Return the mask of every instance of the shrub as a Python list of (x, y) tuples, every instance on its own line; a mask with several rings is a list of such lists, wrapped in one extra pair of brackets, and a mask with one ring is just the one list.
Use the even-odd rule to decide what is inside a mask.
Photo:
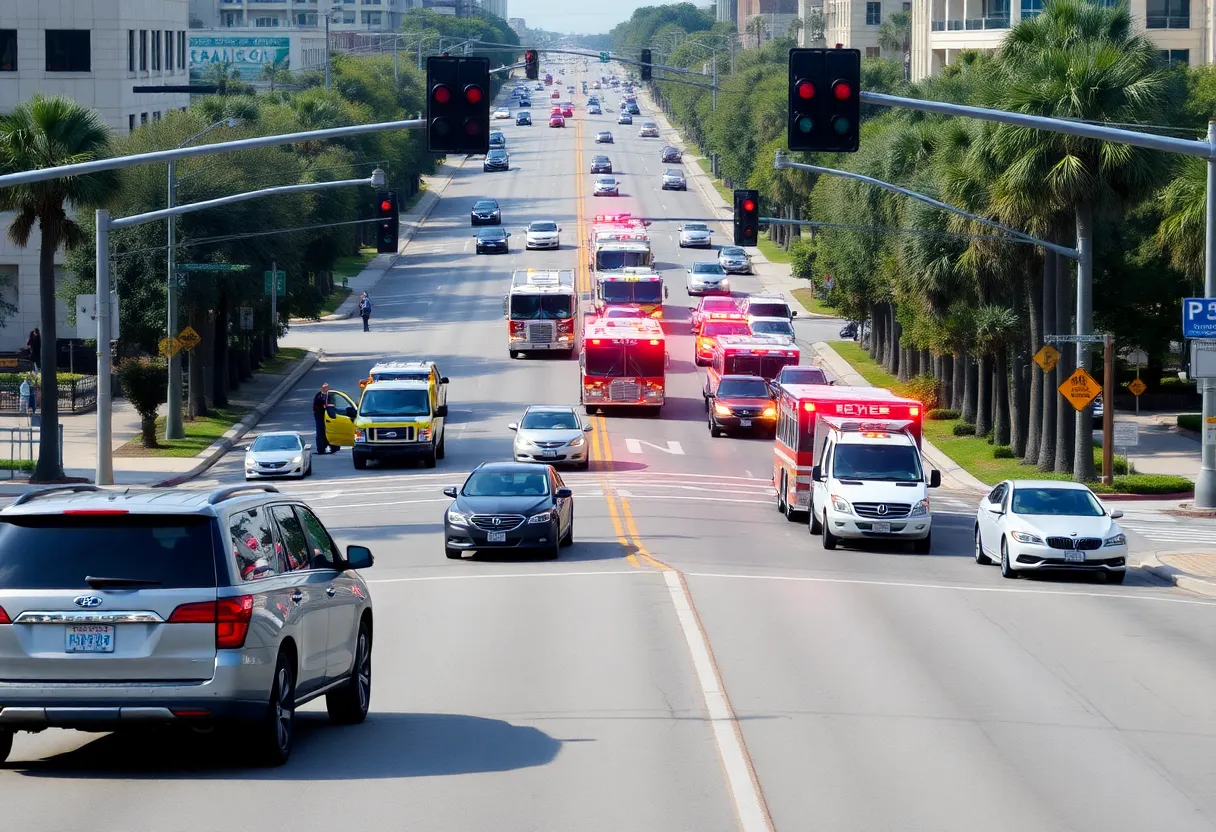
[(1201, 414), (1181, 414), (1177, 416), (1177, 427), (1197, 432), (1201, 430)]
[(810, 280), (813, 276), (813, 270), (816, 257), (816, 248), (809, 240), (800, 237), (794, 240), (789, 250), (792, 277)]
[(1015, 456), (1011, 447), (1007, 446), (995, 446), (993, 449), (993, 457), (996, 459), (1011, 459)]
[[(41, 382), (41, 373), (30, 372), (25, 374), (19, 373), (0, 373), (0, 383), (14, 384), (18, 385), (24, 380), (29, 379), (32, 384)], [(81, 380), (87, 376), (78, 373), (62, 372), (58, 372), (56, 376), (58, 383), (66, 383)]]
[(156, 416), (159, 406), (167, 401), (166, 364), (163, 360), (148, 358), (128, 358), (119, 363), (117, 372), (124, 395), (140, 415), (142, 439), (145, 447), (154, 448), (158, 446), (155, 429)]
[(1126, 476), (1115, 476), (1113, 484), (1115, 492), (1138, 494), (1164, 494), (1189, 493), (1193, 491), (1193, 482), (1185, 477), (1166, 475), (1134, 474)]
[(927, 412), (926, 417), (931, 420), (952, 420), (960, 418), (960, 411), (943, 408), (935, 408)]
[[(1118, 475), (1135, 474), (1134, 465), (1130, 464), (1126, 456), (1114, 453), (1113, 460), (1114, 475)], [(1095, 443), (1093, 461), (1095, 471), (1102, 472), (1102, 448), (1100, 444)]]
[(1175, 393), (1195, 392), (1196, 388), (1196, 382), (1192, 379), (1183, 380), (1176, 377), (1165, 377), (1160, 379), (1159, 385), (1162, 392)]
[(940, 395), (938, 381), (930, 374), (922, 374), (911, 379), (907, 382), (896, 386), (894, 392), (902, 396), (920, 401), (927, 411), (937, 409), (940, 403)]
[(955, 436), (975, 436), (975, 425), (970, 423), (961, 422), (954, 425), (952, 430)]

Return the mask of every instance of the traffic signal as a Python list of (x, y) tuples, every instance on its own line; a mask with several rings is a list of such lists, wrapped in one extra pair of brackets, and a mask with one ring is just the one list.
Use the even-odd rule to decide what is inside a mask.
[(735, 245), (755, 247), (758, 243), (759, 213), (758, 190), (734, 190), (734, 232), (733, 241)]
[(640, 77), (642, 81), (650, 81), (652, 77), (652, 69), (651, 65), (652, 59), (652, 54), (650, 49), (642, 49), (640, 57), (641, 66), (640, 69)]
[(790, 151), (857, 152), (859, 145), (860, 99), (860, 51), (856, 49), (828, 49), (796, 48), (789, 51), (789, 75), (787, 144)]
[(399, 219), (398, 196), (395, 191), (383, 191), (378, 194), (375, 209), (376, 246), (378, 253), (398, 253)]
[(539, 55), (536, 50), (530, 49), (525, 51), (525, 56), (526, 78), (529, 80), (537, 80), (539, 77)]
[(433, 56), (428, 58), (427, 71), (428, 100), (427, 105), (427, 150), (436, 153), (471, 154), (488, 153), (490, 104), (489, 59), (484, 57)]

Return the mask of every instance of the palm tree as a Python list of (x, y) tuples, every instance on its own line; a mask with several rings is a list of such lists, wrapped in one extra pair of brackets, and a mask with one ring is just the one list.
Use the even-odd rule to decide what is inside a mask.
[(269, 91), (274, 93), (276, 84), (290, 77), (290, 71), (288, 67), (288, 60), (287, 56), (281, 56), (273, 61), (262, 66), (261, 73), (262, 79), (269, 83)]
[(898, 53), (905, 73), (905, 81), (910, 79), (910, 57), (912, 29), (912, 15), (910, 11), (900, 11), (890, 15), (881, 23), (878, 33), (878, 41), (881, 49)]
[(215, 85), (219, 96), (248, 94), (252, 91), (250, 85), (244, 82), (238, 69), (230, 62), (225, 61), (213, 63), (207, 66), (203, 73), (203, 79), (205, 84)]
[[(50, 482), (64, 478), (58, 439), (59, 429), (57, 371), (55, 255), (61, 245), (69, 250), (86, 242), (83, 231), (66, 209), (85, 210), (105, 205), (117, 189), (118, 177), (111, 171), (88, 176), (66, 177), (0, 190), (0, 210), (16, 213), (8, 228), (9, 239), (19, 246), (28, 246), (36, 223), (40, 232), (39, 289), (42, 344), (41, 365), (42, 414), (39, 455), (31, 481)], [(107, 156), (110, 150), (111, 132), (98, 113), (64, 97), (45, 97), (38, 93), (0, 118), (0, 173), (48, 168), (90, 161)], [(101, 350), (108, 357), (108, 344)]]
[[(1042, 15), (1023, 19), (1009, 34), (999, 56), (1000, 72), (995, 72), (984, 96), (988, 105), (1023, 113), (1096, 122), (1148, 123), (1172, 109), (1180, 92), (1175, 75), (1161, 64), (1157, 47), (1143, 35), (1135, 34), (1128, 6), (1104, 7), (1081, 0), (1047, 0)], [(1060, 134), (1001, 124), (995, 128), (993, 142), (1001, 173), (999, 188), (1036, 207), (1035, 213), (1043, 217), (1071, 211), (1078, 243), (1092, 250), (1095, 211), (1114, 212), (1150, 193), (1167, 176), (1168, 161), (1164, 154)], [(1074, 480), (1093, 479), (1091, 413), (1089, 407), (1075, 414)], [(1084, 275), (1079, 290), (1092, 297), (1091, 275)], [(1092, 322), (1092, 305), (1080, 324), (1088, 328)]]
[(756, 15), (747, 22), (745, 29), (746, 33), (754, 39), (755, 46), (758, 48), (762, 43), (766, 31), (766, 27), (763, 19), (760, 15)]
[(1204, 274), (1207, 164), (1204, 160), (1193, 157), (1184, 157), (1178, 163), (1176, 176), (1159, 194), (1158, 203), (1163, 215), (1156, 235), (1159, 248), (1168, 251), (1172, 265), (1196, 283), (1196, 289), (1201, 287)]

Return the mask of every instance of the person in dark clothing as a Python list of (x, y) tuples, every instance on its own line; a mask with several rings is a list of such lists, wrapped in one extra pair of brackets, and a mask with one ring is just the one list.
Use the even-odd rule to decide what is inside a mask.
[(312, 405), (316, 434), (315, 453), (324, 454), (329, 448), (325, 426), (325, 416), (328, 400), (329, 384), (322, 384), (319, 391), (314, 397)]
[(41, 362), (41, 351), (42, 341), (39, 328), (34, 328), (31, 332), (27, 343), (30, 353), (30, 358), (36, 370), (40, 368)]
[(371, 303), (369, 295), (365, 292), (361, 296), (359, 304), (359, 313), (363, 322), (363, 327), (365, 332), (370, 331), (369, 322), (371, 311)]

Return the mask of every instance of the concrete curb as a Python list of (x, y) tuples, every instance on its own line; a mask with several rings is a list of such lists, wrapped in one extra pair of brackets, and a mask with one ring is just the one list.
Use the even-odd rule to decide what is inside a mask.
[(319, 350), (310, 350), (294, 369), (278, 384), (274, 390), (219, 439), (198, 455), (199, 462), (188, 471), (165, 480), (155, 483), (153, 487), (171, 487), (179, 485), (198, 476), (210, 468), (225, 454), (276, 405), (290, 392), (303, 376), (316, 365), (323, 353)]
[(1152, 553), (1145, 556), (1137, 563), (1131, 564), (1152, 574), (1180, 588), (1209, 597), (1216, 597), (1216, 582), (1197, 577), (1161, 562), (1158, 557), (1159, 554), (1172, 554), (1171, 553)]

